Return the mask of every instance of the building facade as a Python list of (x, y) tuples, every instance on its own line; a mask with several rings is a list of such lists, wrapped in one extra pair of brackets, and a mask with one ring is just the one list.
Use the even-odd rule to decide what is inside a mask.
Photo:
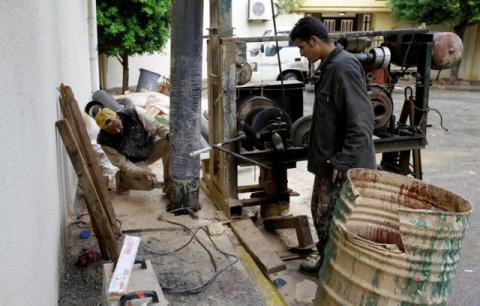
[[(388, 6), (388, 1), (382, 0), (347, 0), (343, 1), (327, 0), (306, 0), (298, 10), (301, 13), (312, 15), (321, 19), (330, 31), (353, 31), (386, 30), (418, 26), (399, 21), (394, 19)], [(459, 72), (459, 78), (472, 81), (480, 81), (480, 25), (469, 26), (463, 37), (464, 47), (464, 52), (462, 61)], [(453, 31), (446, 26), (427, 25), (427, 27), (433, 30), (444, 31)], [(442, 77), (449, 77), (449, 70), (442, 72)]]
[(300, 12), (318, 17), (323, 21), (330, 32), (360, 31), (379, 30), (386, 30), (396, 28), (402, 26), (402, 23), (398, 22), (391, 18), (390, 11), (387, 5), (388, 1), (368, 0), (351, 0), (345, 1), (321, 0), (306, 0), (298, 10)]
[(57, 88), (61, 82), (70, 85), (80, 103), (88, 102), (92, 92), (98, 85), (98, 78), (95, 29), (95, 1), (74, 0), (66, 1), (44, 0), (1, 0), (0, 5), (0, 44), (0, 84), (2, 113), (0, 111), (0, 164), (2, 171), (0, 178), (0, 241), (2, 249), (0, 253), (0, 305), (57, 305), (58, 290), (63, 261), (68, 219), (71, 214), (76, 188), (76, 178), (55, 127), (55, 121), (59, 119), (58, 96)]

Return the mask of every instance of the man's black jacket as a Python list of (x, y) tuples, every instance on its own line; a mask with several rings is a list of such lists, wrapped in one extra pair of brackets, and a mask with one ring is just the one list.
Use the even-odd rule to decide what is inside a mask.
[(352, 168), (367, 168), (376, 169), (376, 164), (372, 136), (374, 125), (374, 116), (369, 97), (367, 93), (363, 69), (358, 61), (354, 56), (347, 52), (339, 44), (320, 65), (320, 77), (315, 86), (315, 99), (311, 132), (310, 151), (308, 161), (308, 171), (323, 177), (332, 177), (332, 166), (342, 171), (346, 171)]

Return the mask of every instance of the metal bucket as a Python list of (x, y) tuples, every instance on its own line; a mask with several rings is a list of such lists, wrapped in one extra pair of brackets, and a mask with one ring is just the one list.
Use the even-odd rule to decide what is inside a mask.
[(143, 89), (150, 91), (154, 91), (158, 92), (158, 80), (161, 75), (146, 69), (140, 68), (140, 73), (136, 91), (139, 92)]
[(422, 181), (391, 173), (364, 169), (355, 169), (348, 172), (348, 178), (337, 201), (330, 231), (330, 239), (326, 247), (324, 263), (319, 276), (320, 282), (316, 300), (316, 305), (446, 305), (450, 282), (454, 277), (456, 268), (461, 256), (463, 241), (472, 207), (468, 201), (453, 193)]

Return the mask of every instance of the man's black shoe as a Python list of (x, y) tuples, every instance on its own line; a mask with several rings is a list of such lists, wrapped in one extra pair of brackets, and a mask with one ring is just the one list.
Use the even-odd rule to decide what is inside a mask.
[(318, 274), (323, 262), (323, 260), (321, 257), (317, 262), (313, 263), (311, 262), (307, 262), (301, 263), (299, 268), (301, 272), (307, 273), (310, 274)]

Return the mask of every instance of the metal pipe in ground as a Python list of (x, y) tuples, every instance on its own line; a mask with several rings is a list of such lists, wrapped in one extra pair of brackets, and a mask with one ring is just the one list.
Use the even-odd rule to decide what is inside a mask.
[(172, 0), (171, 47), (171, 88), (170, 111), (170, 134), (171, 180), (170, 203), (168, 210), (177, 210), (185, 207), (194, 211), (199, 209), (198, 203), (200, 162), (199, 157), (192, 157), (188, 154), (199, 147), (200, 128), (201, 92), (202, 54), (203, 4), (203, 0)]

